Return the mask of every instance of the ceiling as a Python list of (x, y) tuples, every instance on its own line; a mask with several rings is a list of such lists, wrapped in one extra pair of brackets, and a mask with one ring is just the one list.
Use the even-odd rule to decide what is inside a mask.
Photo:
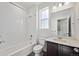
[(31, 8), (33, 6), (41, 4), (43, 2), (15, 2), (20, 5), (26, 9)]
[[(34, 6), (40, 5), (44, 6), (45, 5), (47, 4), (48, 5), (52, 5), (52, 6), (60, 4), (58, 3), (63, 3), (61, 2), (16, 2), (17, 4), (27, 10), (28, 9)], [(42, 4), (43, 4), (43, 5), (42, 5)]]

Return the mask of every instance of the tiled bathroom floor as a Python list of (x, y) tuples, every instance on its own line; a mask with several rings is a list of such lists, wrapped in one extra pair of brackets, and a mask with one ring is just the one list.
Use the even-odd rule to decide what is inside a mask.
[[(46, 52), (42, 52), (41, 51), (40, 56), (46, 56), (48, 54)], [(35, 56), (35, 52), (34, 54), (33, 52), (28, 55), (29, 56)]]
[(28, 55), (29, 56), (34, 56), (35, 54), (33, 52)]

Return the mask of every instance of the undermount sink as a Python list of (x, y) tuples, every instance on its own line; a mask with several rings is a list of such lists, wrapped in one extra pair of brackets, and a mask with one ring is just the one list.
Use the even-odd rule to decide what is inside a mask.
[(66, 43), (65, 42), (69, 43), (76, 42), (78, 41), (79, 43), (79, 40), (75, 39), (76, 38), (66, 37), (53, 37), (49, 39), (53, 40), (52, 39), (55, 41), (62, 42)]
[(55, 41), (64, 42), (68, 42), (70, 39), (59, 37), (52, 39)]
[(70, 43), (75, 42), (73, 43), (79, 42), (79, 40), (75, 39), (76, 38), (67, 37), (61, 38), (63, 37), (58, 37), (58, 40), (62, 42), (69, 42)]

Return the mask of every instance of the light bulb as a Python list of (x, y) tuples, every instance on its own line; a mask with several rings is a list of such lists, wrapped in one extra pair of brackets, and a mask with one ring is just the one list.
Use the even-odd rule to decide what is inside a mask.
[(59, 7), (63, 6), (62, 5), (62, 3), (59, 3)]
[(65, 5), (69, 4), (69, 2), (65, 2)]
[(58, 7), (54, 6), (53, 5), (53, 9), (56, 9)]

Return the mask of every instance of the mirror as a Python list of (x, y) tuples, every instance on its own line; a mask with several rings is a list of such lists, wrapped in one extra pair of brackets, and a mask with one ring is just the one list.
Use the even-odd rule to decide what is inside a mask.
[(58, 19), (57, 20), (57, 35), (60, 36), (64, 36), (68, 37), (71, 36), (71, 17), (66, 17)]

